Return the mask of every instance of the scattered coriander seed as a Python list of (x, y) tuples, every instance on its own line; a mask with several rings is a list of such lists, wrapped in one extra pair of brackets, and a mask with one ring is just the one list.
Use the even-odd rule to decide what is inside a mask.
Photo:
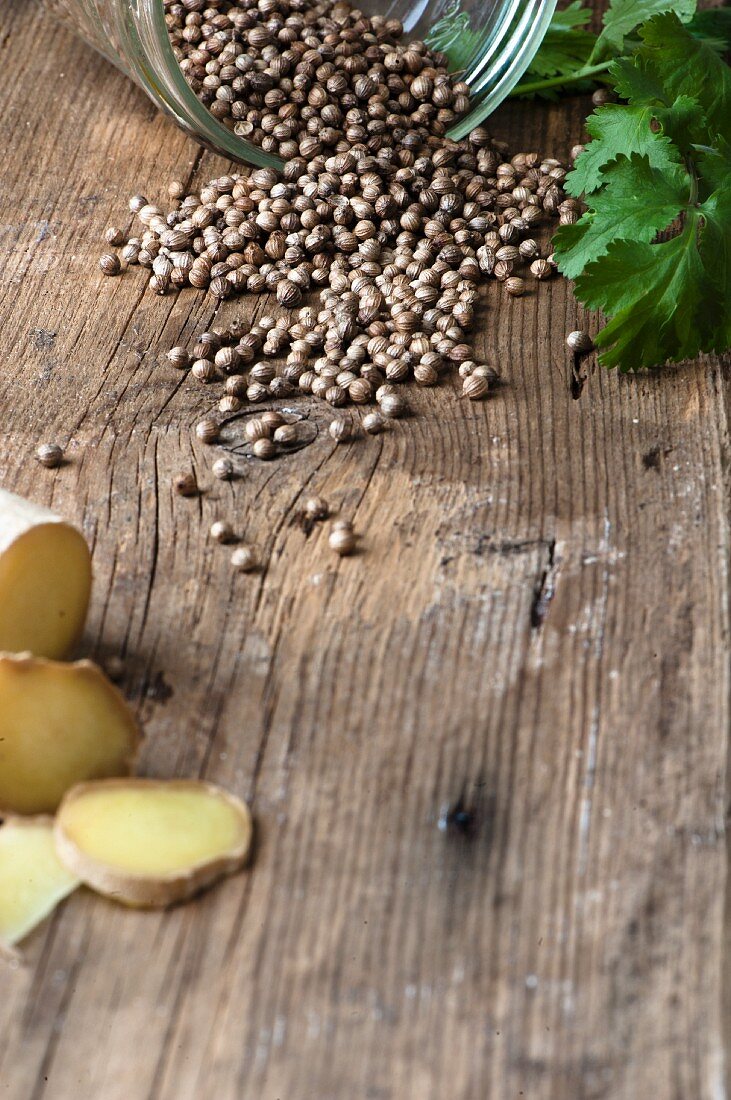
[(544, 259), (535, 259), (530, 266), (530, 272), (537, 280), (544, 280), (550, 278), (553, 272), (553, 269), (550, 263)]
[(351, 525), (341, 521), (340, 525), (334, 525), (328, 537), (328, 543), (331, 549), (340, 556), (347, 556), (351, 554), (355, 551), (357, 543), (357, 537)]
[(277, 453), (277, 446), (271, 439), (264, 437), (256, 440), (252, 445), (252, 451), (255, 456), (262, 460), (269, 460), (275, 457)]
[(213, 462), (212, 471), (215, 477), (220, 480), (229, 480), (233, 477), (234, 471), (234, 466), (232, 460), (227, 457), (222, 457)]
[(235, 534), (233, 528), (229, 522), (221, 520), (213, 522), (210, 528), (210, 536), (216, 541), (222, 543), (228, 543), (235, 540)]
[(477, 376), (480, 376), (486, 379), (491, 386), (496, 384), (500, 379), (500, 372), (496, 367), (486, 364), (478, 364), (474, 369), (472, 373)]
[(262, 417), (254, 417), (247, 421), (244, 431), (247, 438), (252, 443), (264, 438), (270, 438), (272, 434), (272, 430)]
[(171, 365), (177, 369), (183, 370), (187, 369), (190, 364), (190, 356), (186, 349), (181, 346), (176, 346), (167, 353), (167, 358)]
[(115, 247), (120, 247), (126, 243), (126, 237), (122, 230), (115, 226), (109, 226), (105, 232), (104, 236), (107, 243)]
[(523, 278), (515, 276), (510, 276), (505, 282), (505, 288), (508, 294), (514, 297), (522, 296), (525, 292), (526, 288), (526, 284)]
[(586, 331), (580, 330), (576, 330), (569, 333), (566, 339), (566, 343), (570, 350), (577, 354), (586, 354), (592, 351), (594, 347), (593, 341), (590, 335)]
[(182, 181), (178, 180), (172, 180), (168, 187), (168, 193), (171, 198), (176, 199), (182, 198), (186, 192), (186, 188)]
[(296, 423), (285, 423), (275, 429), (273, 435), (273, 439), (276, 444), (283, 445), (291, 445), (297, 442), (298, 438), (298, 431)]
[(109, 679), (115, 682), (119, 682), (124, 676), (126, 667), (123, 659), (117, 655), (111, 655), (104, 660), (103, 664), (104, 670)]
[(196, 359), (191, 368), (191, 373), (196, 380), (204, 384), (208, 384), (214, 381), (216, 377), (216, 373), (214, 365), (209, 359)]
[(196, 436), (202, 442), (209, 445), (213, 444), (219, 439), (219, 424), (214, 418), (205, 418), (196, 424)]
[(383, 431), (385, 424), (383, 416), (377, 412), (368, 413), (363, 419), (362, 424), (364, 430), (370, 434), (378, 434)]
[(41, 443), (36, 450), (36, 456), (38, 461), (46, 468), (55, 468), (61, 465), (63, 458), (63, 449), (58, 443)]
[(601, 87), (595, 90), (592, 95), (592, 104), (596, 107), (604, 106), (608, 103), (613, 101), (614, 97), (608, 88)]
[(326, 500), (320, 496), (313, 496), (306, 501), (304, 506), (305, 514), (311, 519), (317, 521), (326, 519), (329, 514), (329, 506)]
[(284, 416), (276, 410), (266, 410), (261, 415), (261, 421), (265, 426), (271, 430), (273, 430), (286, 423)]
[(407, 404), (404, 398), (398, 393), (384, 395), (379, 403), (382, 415), (390, 419), (404, 416), (407, 411)]
[(484, 376), (473, 373), (472, 375), (464, 379), (463, 383), (462, 392), (463, 396), (468, 398), (474, 401), (483, 399), (488, 393), (490, 386), (489, 382)]
[(335, 442), (342, 443), (350, 441), (353, 436), (353, 427), (351, 422), (343, 418), (338, 418), (330, 422), (328, 429), (328, 433)]
[(254, 547), (247, 545), (237, 548), (231, 555), (231, 564), (236, 571), (244, 573), (256, 571), (260, 566), (259, 557)]
[(196, 477), (194, 473), (190, 472), (177, 475), (174, 480), (174, 487), (177, 494), (186, 497), (191, 497), (198, 494), (198, 486)]
[(229, 415), (234, 414), (242, 409), (242, 401), (236, 396), (229, 394), (224, 394), (219, 401), (218, 406), (220, 412), (224, 415)]
[(99, 266), (103, 274), (110, 277), (119, 275), (121, 271), (121, 262), (118, 255), (114, 253), (109, 252), (104, 254), (100, 257)]
[(132, 197), (129, 201), (129, 208), (132, 213), (139, 214), (141, 210), (148, 205), (146, 197), (140, 194), (139, 194)]

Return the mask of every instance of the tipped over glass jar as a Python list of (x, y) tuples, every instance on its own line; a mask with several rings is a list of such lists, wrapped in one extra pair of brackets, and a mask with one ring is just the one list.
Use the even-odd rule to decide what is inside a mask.
[[(357, 9), (337, 0), (65, 0), (41, 0), (45, 6), (134, 81), (191, 136), (223, 156), (258, 166), (276, 166), (297, 153), (304, 133), (313, 149), (336, 151), (338, 142), (360, 140), (372, 149), (380, 142), (406, 140), (412, 124), (459, 140), (476, 127), (505, 99), (532, 60), (549, 24), (557, 0), (394, 0), (390, 3), (368, 0)], [(325, 119), (312, 102), (327, 96)]]

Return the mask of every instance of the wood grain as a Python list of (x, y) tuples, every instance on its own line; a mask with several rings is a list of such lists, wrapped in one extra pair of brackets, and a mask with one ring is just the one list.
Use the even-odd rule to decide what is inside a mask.
[[(319, 430), (312, 445), (269, 466), (246, 460), (244, 477), (228, 485), (210, 478), (211, 453), (190, 435), (211, 394), (166, 366), (163, 353), (212, 321), (212, 307), (194, 292), (161, 299), (146, 291), (142, 272), (105, 281), (96, 268), (102, 234), (137, 190), (157, 199), (170, 177), (205, 177), (217, 170), (121, 77), (26, 0), (4, 0), (0, 37), (3, 80), (0, 257), (0, 474), (3, 485), (59, 510), (82, 526), (93, 547), (96, 587), (83, 653), (126, 657), (125, 689), (146, 726), (145, 774), (206, 777), (251, 800), (259, 831), (254, 867), (191, 905), (163, 914), (129, 912), (80, 891), (29, 942), (24, 967), (0, 973), (0, 1094), (4, 1100), (249, 1100), (637, 1100), (719, 1100), (725, 1095), (721, 1035), (725, 778), (728, 720), (728, 384), (723, 362), (711, 359), (654, 375), (626, 379), (588, 366), (578, 386), (562, 341), (582, 318), (566, 284), (555, 282), (516, 302), (489, 288), (480, 325), (482, 351), (502, 368), (507, 383), (490, 403), (466, 407), (450, 385), (412, 395), (414, 414), (381, 437), (335, 447), (316, 404), (303, 407)], [(581, 133), (582, 103), (562, 108), (511, 108), (495, 118), (495, 131), (521, 145), (564, 154)], [(312, 490), (355, 519), (364, 547), (353, 559), (335, 560), (321, 526), (307, 536), (296, 516)], [(236, 576), (205, 533), (215, 517), (228, 518), (262, 550), (267, 565), (259, 576)], [(40, 470), (31, 453), (42, 438), (68, 446), (69, 462), (59, 471)], [(206, 491), (194, 501), (171, 492), (172, 477), (193, 464)], [(243, 309), (226, 302), (219, 322)]]

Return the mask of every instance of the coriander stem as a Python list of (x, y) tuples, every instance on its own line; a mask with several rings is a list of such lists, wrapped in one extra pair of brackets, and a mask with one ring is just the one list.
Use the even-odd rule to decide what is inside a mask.
[(561, 75), (551, 78), (535, 81), (530, 81), (516, 86), (510, 94), (511, 97), (533, 94), (540, 91), (578, 82), (597, 75), (608, 70), (612, 62), (608, 61), (590, 66), (586, 66), (569, 75)]

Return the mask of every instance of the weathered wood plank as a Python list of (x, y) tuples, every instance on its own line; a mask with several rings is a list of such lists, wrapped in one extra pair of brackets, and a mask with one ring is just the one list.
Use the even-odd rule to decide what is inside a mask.
[[(146, 726), (143, 769), (157, 775), (204, 775), (252, 799), (260, 834), (254, 868), (186, 908), (163, 914), (132, 914), (80, 892), (29, 942), (26, 967), (0, 977), (0, 1087), (9, 1100), (228, 1098), (418, 1100), (529, 1097), (533, 1100), (633, 1100), (649, 1090), (659, 1100), (716, 1100), (723, 1095), (720, 1037), (724, 777), (728, 715), (727, 390), (721, 363), (712, 361), (635, 380), (590, 371), (576, 400), (562, 338), (579, 317), (567, 287), (557, 281), (518, 303), (489, 290), (484, 312), (484, 352), (501, 366), (508, 383), (489, 404), (465, 408), (449, 387), (413, 394), (414, 415), (383, 437), (336, 448), (322, 430), (306, 449), (224, 486), (209, 477), (210, 452), (189, 437), (209, 395), (162, 362), (163, 351), (211, 321), (211, 307), (192, 293), (162, 300), (143, 292), (143, 273), (106, 281), (95, 271), (101, 233), (137, 189), (162, 190), (169, 177), (215, 170), (117, 74), (59, 29), (49, 47), (30, 55), (45, 27), (33, 5), (6, 0), (0, 61), (15, 77), (4, 85), (0, 303), (5, 368), (0, 374), (0, 473), (3, 484), (59, 509), (83, 526), (94, 546), (95, 596), (84, 651), (127, 656), (126, 688)], [(495, 125), (535, 147), (565, 152), (581, 128), (577, 107), (503, 112)], [(294, 518), (311, 490), (353, 516), (364, 537), (362, 555), (336, 561), (320, 528), (308, 537)], [(217, 515), (227, 515), (263, 550), (267, 569), (258, 577), (231, 576), (225, 552), (204, 537)], [(36, 441), (54, 436), (69, 444), (70, 463), (58, 472), (40, 471), (30, 456)], [(207, 491), (198, 501), (175, 498), (170, 480), (193, 462)]]

